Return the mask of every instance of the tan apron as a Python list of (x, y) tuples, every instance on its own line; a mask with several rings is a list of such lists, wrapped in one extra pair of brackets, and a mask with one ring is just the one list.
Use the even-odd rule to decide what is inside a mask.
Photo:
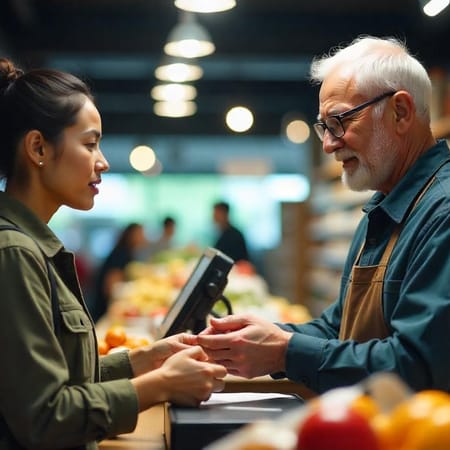
[[(357, 266), (364, 247), (364, 243), (361, 247), (351, 272), (351, 276), (345, 299), (339, 335), (339, 339), (343, 340), (350, 339), (360, 342), (365, 342), (371, 339), (383, 339), (389, 336), (390, 333), (384, 319), (383, 308), (383, 286), (386, 269), (394, 247), (400, 234), (403, 224), (399, 224), (395, 229), (389, 241), (378, 265), (374, 266)], [(434, 176), (425, 186), (420, 193), (411, 210), (413, 210), (434, 180)]]

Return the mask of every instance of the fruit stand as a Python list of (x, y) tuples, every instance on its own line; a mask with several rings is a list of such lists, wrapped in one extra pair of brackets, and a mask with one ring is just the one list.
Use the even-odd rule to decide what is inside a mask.
[[(133, 347), (141, 338), (143, 344), (152, 340), (158, 326), (192, 272), (199, 258), (198, 253), (191, 251), (165, 251), (150, 263), (142, 262), (133, 262), (126, 267), (127, 281), (114, 286), (113, 296), (106, 315), (98, 324), (99, 346), (103, 353), (120, 346)], [(288, 299), (272, 295), (264, 279), (256, 272), (251, 264), (244, 262), (234, 265), (228, 277), (228, 282), (223, 293), (231, 304), (234, 313), (250, 312), (272, 321), (302, 323), (310, 320), (311, 316), (305, 306), (291, 303)], [(120, 326), (125, 331), (126, 339), (119, 339), (120, 345), (110, 336), (105, 340), (107, 331), (111, 335), (112, 331), (118, 332)], [(226, 314), (225, 306), (219, 301), (214, 308), (214, 312), (220, 315)]]

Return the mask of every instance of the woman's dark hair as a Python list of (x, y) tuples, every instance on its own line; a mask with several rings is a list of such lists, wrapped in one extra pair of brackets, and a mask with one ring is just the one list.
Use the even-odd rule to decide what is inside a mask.
[(84, 82), (70, 74), (50, 69), (36, 69), (25, 72), (18, 68), (8, 59), (0, 58), (0, 133), (2, 140), (0, 151), (0, 178), (9, 178), (13, 175), (18, 144), (20, 140), (30, 130), (39, 130), (45, 139), (52, 143), (56, 144), (65, 128), (74, 124), (78, 113), (85, 101), (86, 97), (93, 100), (90, 90)]
[(129, 249), (130, 245), (131, 239), (136, 229), (141, 228), (142, 228), (142, 224), (133, 222), (129, 224), (123, 229), (119, 235), (115, 245), (114, 248), (116, 250), (120, 248), (125, 249)]

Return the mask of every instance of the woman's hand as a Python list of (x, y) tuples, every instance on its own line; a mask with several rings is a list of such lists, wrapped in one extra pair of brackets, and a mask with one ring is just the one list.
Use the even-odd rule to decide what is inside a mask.
[(189, 406), (196, 406), (209, 398), (212, 392), (218, 392), (224, 389), (224, 378), (227, 372), (223, 366), (208, 362), (208, 356), (200, 347), (194, 346), (180, 351), (170, 357), (157, 369), (132, 380), (137, 392), (139, 401), (139, 407), (141, 411), (157, 403), (168, 401), (178, 404)]
[(158, 368), (171, 356), (180, 351), (191, 347), (190, 340), (187, 333), (180, 333), (157, 341), (147, 346), (131, 350), (129, 354), (131, 364), (134, 375), (138, 376)]

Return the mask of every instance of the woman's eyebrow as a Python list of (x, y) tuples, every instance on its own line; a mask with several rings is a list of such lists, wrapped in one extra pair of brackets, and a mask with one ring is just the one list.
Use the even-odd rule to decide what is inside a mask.
[(94, 129), (89, 129), (91, 130), (87, 130), (81, 133), (81, 135), (87, 136), (88, 135), (93, 135), (97, 138), (95, 139), (99, 139), (101, 138), (101, 134), (98, 130)]

